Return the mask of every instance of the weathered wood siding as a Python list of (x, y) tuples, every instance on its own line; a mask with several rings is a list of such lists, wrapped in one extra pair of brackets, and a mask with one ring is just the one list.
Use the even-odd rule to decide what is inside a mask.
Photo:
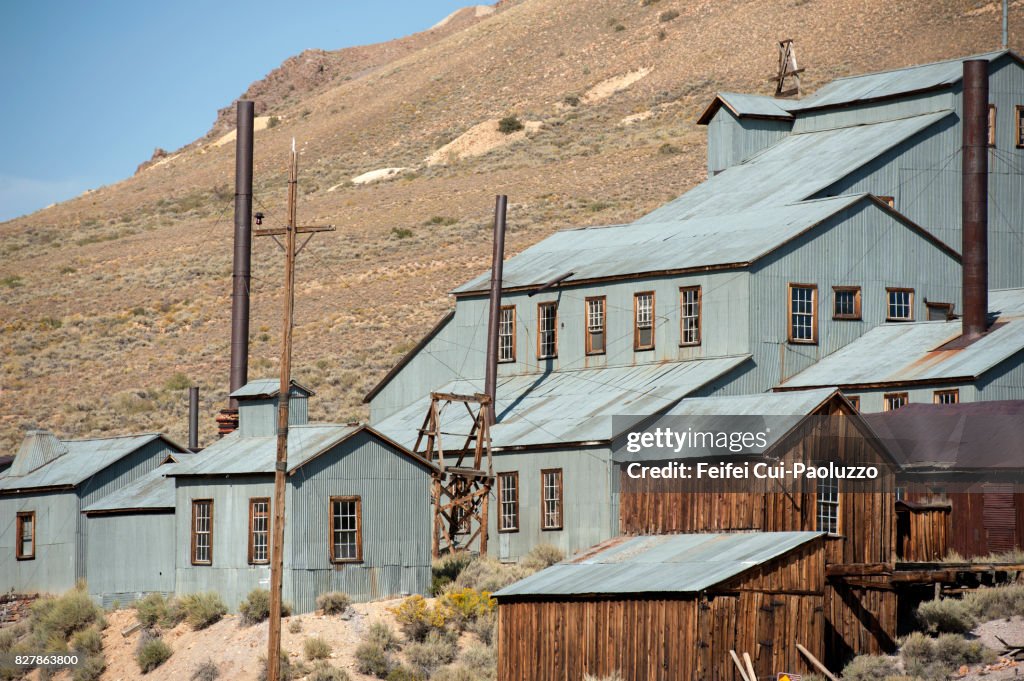
[(910, 562), (924, 562), (941, 560), (947, 554), (949, 548), (951, 508), (947, 506), (933, 506), (918, 507), (897, 503), (897, 559)]

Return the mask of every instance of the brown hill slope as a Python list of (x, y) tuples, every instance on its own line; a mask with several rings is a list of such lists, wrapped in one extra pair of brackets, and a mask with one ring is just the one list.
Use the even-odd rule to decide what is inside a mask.
[[(280, 122), (256, 135), (256, 205), (274, 225), (284, 217), (285, 158), (293, 135), (300, 145), (300, 221), (335, 223), (339, 232), (317, 236), (299, 258), (295, 365), (298, 378), (318, 390), (311, 412), (316, 419), (347, 420), (363, 416), (360, 398), (450, 304), (445, 292), (487, 266), (489, 218), (496, 192), (511, 195), (509, 250), (514, 253), (562, 226), (627, 221), (688, 189), (704, 177), (704, 133), (693, 121), (714, 90), (769, 93), (777, 38), (793, 37), (811, 90), (835, 76), (901, 66), (992, 49), (1000, 37), (997, 4), (946, 0), (758, 0), (526, 0), (416, 43), (415, 49), (381, 49), (352, 72), (266, 104)], [(19, 429), (36, 423), (70, 436), (161, 429), (183, 439), (187, 379), (204, 387), (204, 442), (213, 437), (213, 413), (225, 398), (228, 370), (233, 144), (214, 145), (212, 134), (124, 181), (0, 226), (0, 441), (9, 449), (20, 439)], [(281, 260), (272, 242), (255, 246), (251, 376), (272, 375), (277, 363)], [(540, 130), (478, 156), (443, 155), (440, 165), (425, 166), (424, 158), (479, 123), (511, 114), (543, 124)], [(350, 178), (385, 167), (407, 168), (390, 181), (356, 186)], [(1011, 5), (1011, 37), (1022, 28), (1019, 0)], [(650, 116), (625, 127), (622, 118), (647, 112)], [(278, 91), (269, 84), (254, 84), (252, 93)]]

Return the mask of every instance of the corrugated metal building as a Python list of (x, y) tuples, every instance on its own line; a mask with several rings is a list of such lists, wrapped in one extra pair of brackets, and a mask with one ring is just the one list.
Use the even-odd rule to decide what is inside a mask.
[(150, 434), (82, 440), (60, 440), (48, 431), (36, 430), (27, 434), (11, 466), (0, 479), (0, 591), (30, 592), (61, 592), (74, 586), (77, 580), (91, 578), (87, 563), (87, 552), (90, 542), (84, 508), (146, 475), (185, 449), (159, 434)]
[[(359, 601), (428, 591), (430, 581), (430, 488), (432, 465), (366, 425), (304, 424), (306, 390), (295, 387), (290, 402), (299, 408), (289, 412), (293, 424), (289, 429), (283, 593), (299, 613), (314, 610), (316, 596), (326, 591), (343, 591)], [(199, 457), (168, 472), (175, 482), (175, 590), (179, 593), (216, 590), (232, 609), (255, 587), (268, 588), (274, 464), (276, 455), (276, 388), (273, 381), (254, 382), (231, 395), (239, 401), (239, 430), (204, 450)]]

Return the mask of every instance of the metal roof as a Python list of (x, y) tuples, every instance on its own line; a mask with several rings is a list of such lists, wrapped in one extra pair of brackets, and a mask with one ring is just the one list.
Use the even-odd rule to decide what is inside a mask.
[(989, 297), (989, 309), (997, 318), (988, 333), (973, 343), (956, 349), (939, 349), (947, 343), (960, 337), (962, 329), (960, 321), (891, 323), (876, 327), (854, 341), (779, 385), (776, 389), (800, 388), (837, 385), (841, 387), (917, 381), (969, 380), (976, 378), (1004, 360), (1024, 349), (1024, 289), (991, 290)]
[(40, 429), (27, 431), (10, 468), (9, 475), (16, 476), (24, 476), (51, 461), (67, 453), (68, 449), (53, 433), (47, 430)]
[(784, 108), (791, 112), (846, 105), (951, 86), (959, 82), (963, 75), (963, 61), (981, 59), (992, 61), (1013, 52), (1006, 49), (967, 57), (886, 71), (839, 78), (822, 87), (812, 95), (801, 100), (783, 102)]
[(179, 459), (178, 463), (166, 463), (127, 485), (110, 493), (84, 509), (85, 513), (122, 510), (136, 510), (171, 509), (175, 507), (175, 484), (173, 478), (167, 477), (170, 472), (187, 464), (200, 454), (186, 454), (176, 454), (175, 458)]
[[(274, 397), (279, 394), (280, 380), (276, 378), (262, 378), (250, 381), (240, 388), (229, 395), (233, 398), (265, 398)], [(291, 382), (292, 390), (290, 395), (310, 396), (316, 393), (293, 380)]]
[(697, 593), (721, 583), (823, 536), (816, 532), (734, 532), (730, 533), (661, 535), (651, 536), (620, 537), (593, 548), (577, 557), (552, 566), (491, 594), (498, 599), (519, 596), (575, 596), (595, 594)]
[[(497, 422), (491, 429), (492, 444), (494, 448), (609, 441), (613, 436), (612, 417), (627, 415), (645, 416), (660, 413), (686, 395), (744, 362), (750, 355), (743, 355), (690, 361), (553, 372), (548, 374), (519, 375), (499, 378), (496, 392)], [(430, 403), (429, 396), (403, 409), (377, 424), (376, 428), (407, 447), (413, 447)], [(442, 427), (445, 433), (468, 433), (472, 424), (467, 411), (459, 405), (453, 405), (441, 414)], [(480, 380), (456, 380), (441, 388), (439, 392), (467, 394), (482, 392), (484, 383)], [(456, 435), (449, 441), (463, 444)]]
[(748, 117), (790, 120), (794, 118), (784, 107), (790, 101), (778, 100), (773, 97), (729, 92), (718, 92), (713, 100), (698, 119), (697, 124), (707, 125), (716, 112), (723, 106), (738, 117)]
[[(203, 450), (201, 456), (175, 467), (168, 475), (175, 476), (233, 475), (246, 474), (272, 474), (275, 468), (276, 454), (276, 436), (260, 437), (243, 437), (236, 431)], [(288, 472), (292, 473), (306, 463), (360, 432), (365, 432), (394, 446), (402, 453), (429, 468), (431, 464), (414, 455), (376, 430), (364, 425), (307, 424), (290, 426), (288, 430)]]
[(184, 449), (158, 433), (144, 434), (107, 438), (80, 440), (61, 440), (62, 445), (68, 450), (64, 454), (23, 476), (12, 475), (13, 467), (0, 476), (0, 490), (19, 490), (33, 488), (57, 486), (75, 486), (147, 444), (157, 439), (162, 439), (180, 452)]

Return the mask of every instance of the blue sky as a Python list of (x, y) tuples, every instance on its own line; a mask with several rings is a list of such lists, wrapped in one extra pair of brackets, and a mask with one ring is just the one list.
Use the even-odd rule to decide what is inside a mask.
[(302, 0), (286, 3), (263, 0), (232, 1), (66, 0), (32, 2), (2, 1), (0, 9), (0, 222), (126, 177), (159, 146), (172, 151), (203, 135), (212, 125), (217, 111), (287, 58), (309, 48), (333, 49), (388, 40), (428, 28), (454, 10), (471, 3), (466, 0), (396, 0), (367, 2)]

